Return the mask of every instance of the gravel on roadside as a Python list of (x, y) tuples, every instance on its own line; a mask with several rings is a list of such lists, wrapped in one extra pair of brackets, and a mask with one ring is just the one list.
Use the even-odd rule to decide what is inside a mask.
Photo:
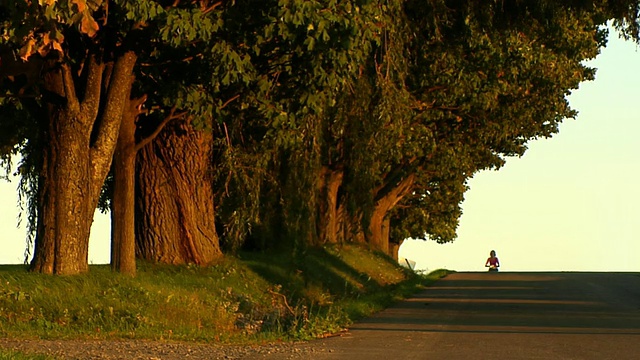
[(313, 352), (322, 351), (302, 342), (239, 346), (213, 345), (176, 342), (170, 342), (143, 340), (38, 340), (0, 339), (0, 348), (29, 353), (35, 353), (56, 356), (63, 359), (84, 360), (178, 360), (191, 359), (195, 360), (224, 359), (257, 359), (276, 354), (280, 354), (279, 358), (290, 359), (310, 358)]

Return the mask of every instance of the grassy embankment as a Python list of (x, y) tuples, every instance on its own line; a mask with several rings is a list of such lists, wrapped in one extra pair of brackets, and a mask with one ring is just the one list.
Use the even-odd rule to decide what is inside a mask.
[(18, 352), (12, 351), (7, 351), (0, 349), (0, 360), (60, 360), (56, 358), (51, 356), (39, 354), (26, 354)]
[[(243, 253), (235, 258), (229, 257), (214, 266), (203, 268), (191, 266), (161, 266), (140, 262), (138, 275), (134, 278), (111, 273), (108, 266), (92, 266), (88, 274), (76, 276), (48, 276), (26, 272), (25, 266), (11, 265), (0, 266), (0, 337), (64, 339), (76, 338), (105, 339), (132, 338), (227, 343), (243, 343), (314, 338), (337, 332), (356, 320), (380, 310), (445, 275), (447, 271), (437, 271), (428, 275), (419, 275), (400, 267), (389, 258), (352, 246), (337, 249), (309, 250), (303, 260), (295, 261), (286, 255)], [(0, 359), (27, 359), (18, 354), (0, 351)]]

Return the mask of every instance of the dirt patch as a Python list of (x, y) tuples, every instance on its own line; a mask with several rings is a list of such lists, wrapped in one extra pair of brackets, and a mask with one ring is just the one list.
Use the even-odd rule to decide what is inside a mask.
[(263, 345), (241, 346), (220, 346), (201, 344), (136, 340), (118, 340), (114, 341), (98, 340), (34, 340), (0, 339), (0, 348), (10, 349), (27, 353), (36, 353), (57, 356), (65, 359), (94, 360), (147, 360), (222, 359), (244, 359), (259, 358), (276, 354), (286, 355), (288, 359), (307, 358), (313, 357), (309, 353), (317, 351), (301, 343), (280, 343)]

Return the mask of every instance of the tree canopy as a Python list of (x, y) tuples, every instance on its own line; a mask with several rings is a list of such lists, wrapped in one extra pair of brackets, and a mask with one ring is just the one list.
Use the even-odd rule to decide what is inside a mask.
[[(553, 136), (564, 119), (577, 116), (565, 98), (584, 81), (593, 80), (595, 70), (583, 65), (605, 46), (609, 20), (627, 39), (639, 39), (639, 5), (637, 1), (569, 1), (387, 0), (307, 1), (299, 0), (235, 1), (75, 0), (21, 1), (0, 4), (0, 87), (0, 153), (5, 165), (10, 154), (22, 153), (24, 179), (29, 180), (36, 237), (36, 271), (70, 273), (86, 271), (86, 252), (92, 213), (109, 170), (122, 175), (126, 158), (130, 175), (137, 152), (164, 130), (165, 142), (154, 142), (152, 154), (183, 157), (182, 173), (195, 171), (187, 161), (199, 157), (209, 162), (206, 180), (215, 190), (195, 200), (215, 206), (215, 227), (228, 251), (247, 245), (303, 250), (308, 245), (359, 241), (392, 255), (407, 236), (444, 242), (454, 240), (467, 180), (480, 170), (500, 168), (507, 157), (523, 155), (530, 140)], [(166, 140), (185, 129), (178, 121), (209, 137), (182, 138), (186, 142), (199, 141), (188, 156), (175, 153), (182, 145)], [(154, 230), (138, 219), (137, 235), (127, 223), (130, 238)], [(138, 158), (138, 169), (152, 169), (147, 155)], [(117, 209), (133, 208), (132, 197)], [(115, 188), (126, 193), (135, 192), (135, 186)], [(114, 177), (119, 184), (132, 177)], [(72, 205), (80, 198), (87, 201), (81, 206)]]

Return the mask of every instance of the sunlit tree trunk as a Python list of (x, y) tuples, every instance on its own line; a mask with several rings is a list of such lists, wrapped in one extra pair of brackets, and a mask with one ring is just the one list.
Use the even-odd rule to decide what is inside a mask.
[(385, 222), (386, 210), (383, 210), (389, 205), (383, 202), (382, 206), (377, 206), (371, 217), (367, 233), (365, 233), (366, 241), (372, 249), (386, 253), (389, 253), (388, 235), (388, 231), (386, 231), (384, 226)]
[(214, 208), (214, 195), (211, 170), (212, 136), (209, 132), (195, 130), (192, 125), (184, 121), (174, 121), (168, 125), (156, 139), (139, 151), (137, 162), (137, 177), (136, 226), (137, 230), (136, 251), (138, 257), (151, 261), (172, 264), (192, 263), (202, 265), (210, 264), (222, 256), (215, 227)]
[(366, 241), (372, 249), (380, 251), (390, 255), (389, 244), (389, 232), (390, 234), (388, 214), (400, 200), (410, 192), (413, 186), (416, 176), (412, 174), (407, 176), (397, 183), (377, 196), (375, 206), (369, 221), (368, 231), (365, 232)]
[(112, 216), (111, 268), (115, 271), (134, 276), (136, 272), (135, 255), (135, 178), (136, 140), (135, 135), (136, 125), (135, 121), (139, 113), (137, 107), (140, 103), (135, 100), (129, 100), (124, 112), (113, 163), (113, 170), (114, 182), (111, 212)]
[(387, 217), (387, 222), (386, 227), (389, 233), (387, 235), (389, 246), (389, 253), (388, 253), (391, 258), (397, 261), (398, 261), (399, 255), (398, 256), (399, 249), (401, 245), (404, 240), (397, 241), (396, 239), (392, 238), (390, 234), (391, 226), (391, 219)]
[(339, 197), (339, 190), (342, 183), (343, 175), (342, 171), (331, 170), (325, 168), (322, 172), (320, 178), (320, 184), (319, 188), (320, 194), (317, 227), (317, 229), (320, 244), (336, 244), (340, 242), (340, 233), (341, 225)]
[(104, 73), (105, 66), (92, 57), (86, 62), (86, 84), (77, 87), (83, 89), (81, 96), (77, 94), (71, 67), (67, 64), (54, 64), (44, 75), (44, 87), (48, 110), (48, 120), (45, 132), (45, 143), (39, 193), (38, 222), (34, 255), (31, 265), (32, 271), (50, 274), (76, 274), (88, 271), (88, 246), (90, 229), (102, 186), (109, 170), (118, 135), (124, 104), (129, 95), (129, 80), (137, 57), (132, 53), (125, 53), (115, 62), (106, 83)]
[(92, 193), (88, 174), (89, 166), (88, 152), (89, 142), (89, 135), (77, 127), (79, 122), (75, 116), (61, 111), (50, 115), (47, 132), (50, 140), (45, 145), (43, 166), (38, 208), (38, 222), (32, 271), (50, 274), (74, 274), (88, 271), (88, 240), (93, 214), (97, 201), (91, 201)]
[(389, 245), (389, 253), (392, 258), (397, 261), (398, 261), (399, 257), (399, 250), (404, 240), (400, 240), (398, 241), (391, 239), (390, 238)]

